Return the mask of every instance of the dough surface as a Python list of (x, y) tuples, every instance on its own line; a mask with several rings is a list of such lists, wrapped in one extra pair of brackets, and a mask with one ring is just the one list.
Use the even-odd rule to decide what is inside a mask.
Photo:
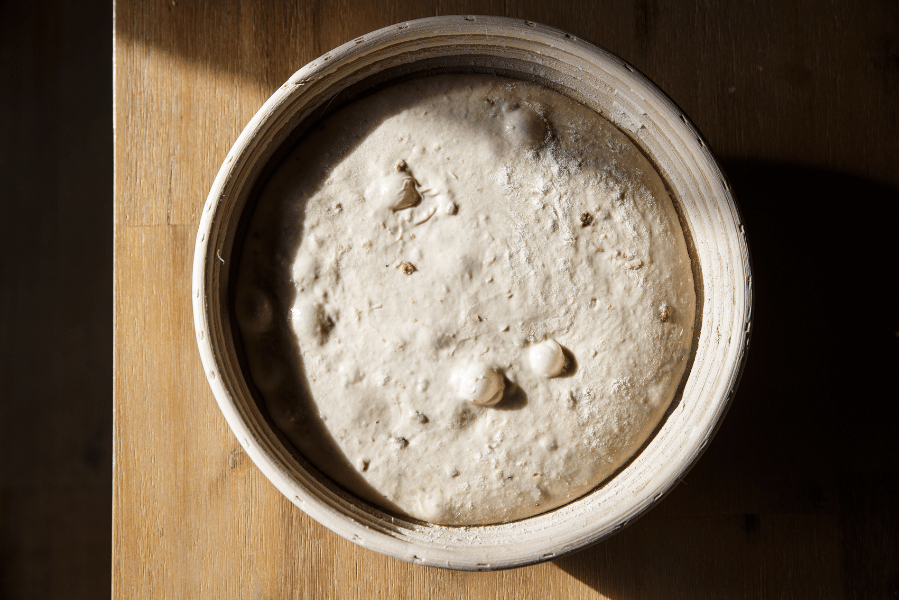
[(463, 525), (505, 522), (541, 513), (576, 499), (600, 484), (635, 453), (657, 426), (677, 390), (689, 356), (696, 301), (689, 258), (675, 209), (657, 172), (627, 137), (596, 113), (539, 85), (490, 76), (442, 75), (409, 81), (385, 89), (339, 111), (314, 129), (277, 169), (261, 195), (246, 234), (235, 293), (236, 315), (250, 372), (276, 425), (313, 465), (347, 489), (385, 509), (435, 523)]

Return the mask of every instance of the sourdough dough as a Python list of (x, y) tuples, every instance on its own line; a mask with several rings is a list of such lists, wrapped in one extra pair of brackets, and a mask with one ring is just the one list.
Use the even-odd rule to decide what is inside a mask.
[(246, 235), (235, 296), (237, 318), (250, 371), (277, 427), (316, 467), (349, 490), (382, 507), (430, 522), (461, 525), (504, 522), (545, 512), (581, 496), (604, 481), (639, 449), (665, 414), (685, 370), (696, 306), (689, 258), (674, 207), (658, 174), (628, 138), (596, 113), (542, 86), (490, 76), (445, 75), (410, 81), (387, 88), (336, 113), (313, 130), (276, 171), (262, 193)]

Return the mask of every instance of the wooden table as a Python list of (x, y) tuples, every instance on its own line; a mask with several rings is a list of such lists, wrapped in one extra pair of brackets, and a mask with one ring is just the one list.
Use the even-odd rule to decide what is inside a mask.
[[(113, 592), (114, 598), (774, 598), (854, 598), (897, 597), (896, 297), (894, 292), (898, 146), (897, 4), (871, 1), (826, 5), (815, 1), (701, 2), (614, 1), (597, 7), (578, 1), (420, 2), (232, 0), (222, 2), (117, 0), (115, 7), (115, 370)], [(715, 440), (692, 472), (657, 508), (618, 535), (587, 550), (534, 567), (495, 573), (454, 572), (406, 564), (359, 548), (320, 526), (283, 498), (249, 461), (218, 411), (201, 369), (193, 333), (189, 286), (195, 232), (204, 198), (227, 150), (259, 106), (294, 70), (333, 47), (384, 25), (433, 14), (502, 14), (559, 27), (621, 55), (661, 86), (693, 119), (724, 163), (743, 210), (753, 254), (757, 297), (754, 338), (739, 395)]]

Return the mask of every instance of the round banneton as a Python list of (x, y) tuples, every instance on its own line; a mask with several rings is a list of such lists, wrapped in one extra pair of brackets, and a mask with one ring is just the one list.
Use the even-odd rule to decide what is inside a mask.
[[(583, 547), (614, 533), (652, 506), (680, 480), (706, 447), (725, 413), (737, 385), (749, 339), (752, 301), (749, 256), (742, 222), (728, 184), (701, 136), (676, 105), (647, 79), (618, 57), (561, 31), (526, 21), (495, 17), (452, 16), (423, 19), (391, 26), (348, 42), (299, 70), (265, 103), (243, 131), (217, 174), (202, 214), (194, 257), (192, 295), (197, 340), (207, 378), (227, 422), (254, 463), (287, 498), (329, 529), (362, 546), (407, 561), (441, 567), (483, 570), (507, 568), (546, 560)], [(606, 483), (584, 497), (545, 514), (506, 524), (465, 527), (439, 526), (387, 514), (345, 492), (321, 476), (280, 439), (260, 411), (243, 374), (232, 333), (229, 300), (229, 284), (238, 226), (255, 184), (265, 176), (264, 169), (314, 121), (367, 90), (405, 78), (436, 72), (483, 72), (541, 83), (590, 107), (614, 123), (644, 151), (670, 189), (692, 256), (698, 300), (693, 356), (679, 394), (661, 426), (636, 457)]]

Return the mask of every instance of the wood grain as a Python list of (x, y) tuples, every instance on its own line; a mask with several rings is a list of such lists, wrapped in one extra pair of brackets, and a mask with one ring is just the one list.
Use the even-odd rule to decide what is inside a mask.
[[(775, 302), (782, 267), (766, 244), (766, 208), (803, 196), (768, 195), (755, 182), (776, 176), (783, 186), (811, 178), (888, 201), (897, 182), (897, 6), (887, 2), (821, 6), (812, 2), (689, 3), (619, 2), (597, 5), (575, 2), (304, 2), (234, 0), (219, 2), (117, 0), (115, 7), (115, 313), (113, 598), (586, 598), (853, 597), (857, 588), (878, 596), (897, 587), (896, 519), (896, 469), (880, 442), (858, 432), (840, 439), (835, 401), (824, 391), (817, 405), (798, 394), (779, 396), (763, 382), (780, 366), (762, 359), (748, 365), (740, 395), (711, 448), (681, 486), (646, 517), (605, 543), (547, 564), (497, 573), (452, 572), (407, 564), (366, 551), (326, 531), (285, 500), (245, 456), (220, 415), (203, 376), (192, 332), (189, 277), (198, 213), (226, 151), (263, 101), (297, 68), (340, 43), (398, 21), (437, 14), (488, 13), (527, 18), (571, 31), (624, 57), (655, 81), (691, 116), (719, 156), (726, 158), (745, 212), (769, 281), (760, 287), (762, 313), (777, 321)], [(853, 423), (877, 429), (883, 413), (877, 407)], [(774, 410), (796, 425), (789, 435), (767, 419)], [(764, 330), (755, 334), (777, 356), (780, 340)], [(893, 344), (893, 330), (883, 324), (872, 329)], [(816, 187), (820, 199), (834, 186)], [(863, 528), (862, 515), (879, 526)], [(803, 428), (810, 417), (819, 429)], [(796, 225), (804, 217), (788, 212)], [(866, 564), (858, 557), (876, 553)]]

